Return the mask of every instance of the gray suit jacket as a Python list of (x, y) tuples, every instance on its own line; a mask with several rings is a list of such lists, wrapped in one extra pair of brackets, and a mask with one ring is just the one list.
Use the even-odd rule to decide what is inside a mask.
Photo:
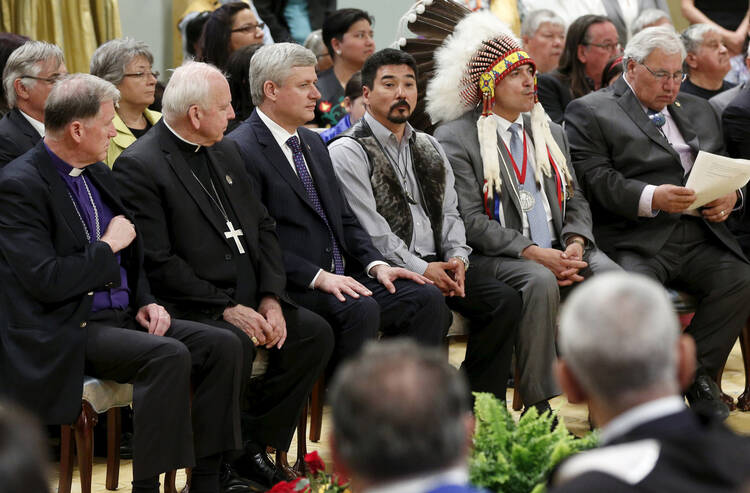
[[(508, 186), (518, 187), (518, 181), (514, 172), (508, 173), (504, 166), (500, 166), (503, 190), (501, 194), (502, 222), (490, 218), (486, 215), (482, 188), (484, 180), (483, 163), (481, 158), (476, 123), (481, 113), (480, 109), (467, 112), (458, 119), (440, 125), (433, 135), (443, 147), (454, 171), (460, 211), (465, 223), (467, 242), (477, 253), (487, 256), (501, 256), (520, 257), (523, 250), (534, 243), (523, 235), (522, 211), (518, 198)], [(563, 202), (562, 209), (558, 205), (556, 180), (554, 174), (550, 177), (543, 177), (543, 183), (550, 205), (554, 227), (558, 241), (562, 244), (568, 235), (577, 234), (586, 238), (588, 243), (594, 243), (590, 209), (573, 176), (575, 188), (573, 196)], [(551, 123), (552, 134), (561, 149), (566, 155), (570, 167), (567, 141), (560, 125)], [(524, 127), (530, 128), (529, 116), (524, 116)], [(510, 163), (510, 158), (506, 150), (501, 147), (504, 158)]]
[[(566, 128), (576, 172), (590, 204), (595, 226), (594, 231), (600, 247), (617, 262), (618, 251), (627, 250), (646, 256), (653, 256), (661, 249), (681, 218), (681, 214), (658, 213), (654, 218), (638, 217), (640, 195), (646, 185), (672, 184), (683, 187), (687, 180), (678, 154), (666, 138), (649, 119), (637, 98), (621, 77), (609, 88), (591, 93), (575, 100), (568, 105), (565, 115)], [(687, 144), (696, 152), (702, 150), (718, 154), (725, 154), (720, 120), (706, 100), (689, 94), (681, 94), (668, 109)], [(705, 222), (708, 227), (724, 245), (744, 259), (737, 242), (724, 223)]]
[[(620, 42), (624, 47), (628, 39), (628, 32), (618, 0), (604, 0), (603, 3), (607, 16), (615, 26), (617, 30)], [(638, 0), (638, 9), (639, 15), (643, 10), (650, 9), (659, 9), (665, 12), (671, 20), (670, 8), (666, 0)]]

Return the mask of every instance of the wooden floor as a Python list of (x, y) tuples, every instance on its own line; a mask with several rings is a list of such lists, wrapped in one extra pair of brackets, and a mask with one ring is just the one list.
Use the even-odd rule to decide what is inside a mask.
[[(569, 404), (563, 396), (551, 400), (552, 407), (558, 410), (569, 430), (579, 436), (588, 432), (587, 411), (584, 406)], [(722, 385), (725, 392), (737, 398), (744, 388), (744, 372), (739, 345), (735, 345), (725, 368)], [(326, 463), (330, 462), (328, 439), (330, 431), (330, 409), (326, 406), (324, 413), (321, 442), (315, 443), (308, 441), (308, 451), (317, 450)], [(104, 459), (95, 458), (92, 482), (92, 492), (97, 493), (104, 493), (108, 491), (105, 487), (106, 464)], [(727, 420), (727, 425), (739, 433), (750, 435), (750, 412), (745, 413), (734, 411)], [(129, 492), (132, 478), (132, 461), (122, 461), (120, 470), (119, 491)], [(462, 360), (465, 352), (465, 343), (452, 343), (450, 350), (450, 362), (458, 366)], [(72, 492), (81, 493), (77, 469), (75, 469)], [(57, 470), (58, 464), (53, 464), (55, 470), (51, 478), (52, 492), (57, 491)], [(289, 454), (290, 462), (294, 460), (296, 453), (296, 436)], [(178, 490), (184, 485), (184, 472), (180, 471), (177, 478)], [(507, 402), (512, 402), (512, 390), (508, 390)]]

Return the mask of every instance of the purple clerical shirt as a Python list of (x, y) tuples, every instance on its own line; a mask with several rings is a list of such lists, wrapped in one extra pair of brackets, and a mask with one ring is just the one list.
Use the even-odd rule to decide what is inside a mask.
[[(76, 170), (59, 157), (45, 144), (46, 149), (60, 177), (64, 181), (89, 234), (91, 243), (98, 241), (95, 208), (99, 221), (99, 234), (103, 235), (114, 215), (111, 209), (103, 201), (94, 183), (87, 177), (85, 171), (77, 176), (71, 176), (71, 171)], [(129, 305), (129, 293), (126, 270), (122, 267), (120, 254), (116, 253), (116, 258), (120, 268), (120, 286), (112, 289), (95, 291), (93, 299), (92, 312), (108, 309), (126, 309)]]

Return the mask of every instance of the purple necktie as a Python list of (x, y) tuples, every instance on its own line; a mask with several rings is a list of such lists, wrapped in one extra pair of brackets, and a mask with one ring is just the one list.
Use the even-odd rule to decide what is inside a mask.
[(319, 196), (312, 179), (307, 169), (298, 137), (293, 135), (286, 142), (287, 146), (292, 150), (294, 163), (299, 177), (306, 191), (309, 200), (317, 213), (327, 226), (332, 246), (332, 252), (334, 271), (337, 275), (344, 275), (344, 264), (338, 243), (334, 237), (333, 232), (326, 215), (322, 207)]

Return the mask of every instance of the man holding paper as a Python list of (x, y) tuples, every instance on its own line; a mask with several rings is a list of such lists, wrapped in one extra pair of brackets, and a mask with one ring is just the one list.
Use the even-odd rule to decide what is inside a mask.
[(572, 102), (565, 111), (566, 129), (577, 175), (591, 206), (595, 235), (601, 248), (625, 269), (645, 274), (663, 283), (676, 284), (697, 296), (697, 311), (686, 331), (696, 339), (698, 367), (695, 380), (686, 393), (693, 410), (724, 418), (729, 409), (720, 401), (718, 388), (713, 379), (722, 367), (750, 311), (750, 265), (724, 222), (737, 204), (741, 192), (735, 191), (708, 203), (698, 210), (688, 210), (696, 198), (695, 191), (685, 186), (699, 149), (720, 155), (724, 153), (719, 119), (705, 100), (689, 95), (677, 97), (683, 77), (682, 66), (685, 52), (679, 37), (672, 28), (647, 28), (630, 40), (624, 54), (625, 74), (609, 90), (592, 93)]

